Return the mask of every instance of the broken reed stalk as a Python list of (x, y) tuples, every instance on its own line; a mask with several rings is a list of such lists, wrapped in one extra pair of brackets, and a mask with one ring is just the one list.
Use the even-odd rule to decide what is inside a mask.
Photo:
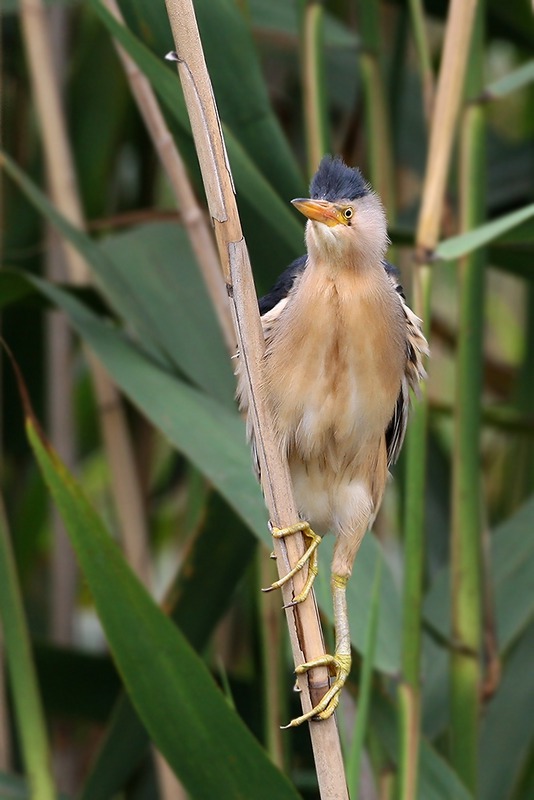
[[(262, 487), (272, 523), (278, 527), (285, 527), (297, 522), (298, 516), (292, 494), (288, 466), (280, 460), (267, 410), (258, 389), (261, 377), (261, 360), (265, 348), (249, 258), (238, 215), (233, 182), (195, 16), (192, 0), (165, 0), (178, 56), (178, 70), (187, 106), (226, 283), (232, 304), (240, 357), (248, 385), (251, 418), (253, 422), (261, 471)], [(348, 800), (340, 744), (335, 717), (322, 721), (310, 721), (309, 726), (321, 798), (325, 800)], [(287, 609), (286, 613), (295, 664), (324, 655), (324, 643), (315, 599), (312, 592), (308, 599), (296, 607)], [(317, 668), (299, 677), (303, 710), (308, 712), (329, 687), (327, 669)], [(304, 552), (303, 536), (297, 534), (284, 541), (275, 540), (275, 549), (279, 574), (285, 574)], [(294, 589), (298, 593), (306, 577), (300, 573), (294, 580)], [(283, 589), (284, 602), (289, 603), (292, 597), (291, 585)]]
[[(40, 123), (49, 184), (53, 201), (61, 213), (73, 224), (81, 229), (85, 228), (85, 224), (56, 76), (54, 69), (46, 14), (41, 0), (20, 0), (21, 19), (32, 85)], [(92, 376), (106, 454), (110, 465), (113, 497), (118, 518), (121, 537), (127, 558), (133, 569), (147, 582), (148, 555), (145, 516), (140, 488), (135, 469), (134, 453), (118, 391), (103, 368), (93, 355), (88, 352), (87, 357)], [(86, 284), (89, 280), (89, 271), (83, 258), (69, 245), (64, 245), (69, 280), (74, 284)]]
[[(404, 522), (405, 552), (405, 567), (403, 605), (402, 676), (398, 691), (400, 788), (399, 793), (400, 800), (411, 800), (417, 793), (420, 727), (420, 667), (422, 592), (424, 557), (424, 533), (428, 399), (426, 387), (423, 387), (423, 396), (414, 411), (407, 436), (406, 491)], [(432, 116), (422, 199), (416, 234), (416, 250), (417, 264), (414, 275), (414, 310), (423, 320), (427, 337), (430, 326), (431, 258), (439, 238), (446, 187), (452, 149), (463, 92), (464, 80), (477, 0), (451, 0), (447, 22), (442, 59)]]
[[(204, 213), (197, 200), (183, 161), (173, 139), (150, 83), (127, 52), (115, 40), (115, 46), (123, 66), (133, 96), (174, 194), (181, 214), (181, 220), (189, 239), (220, 325), (227, 348), (233, 354), (235, 350), (235, 334), (229, 305), (216, 247)], [(116, 0), (103, 0), (111, 14), (123, 25), (124, 21)]]
[[(60, 212), (73, 224), (81, 229), (86, 228), (61, 101), (60, 92), (54, 68), (47, 16), (41, 0), (21, 0), (21, 17), (32, 85), (40, 121), (48, 179), (53, 201)], [(136, 470), (135, 455), (119, 393), (108, 374), (93, 354), (87, 351), (86, 356), (91, 373), (105, 451), (110, 468), (113, 498), (119, 526), (119, 533), (126, 559), (137, 576), (148, 588), (151, 578), (148, 545), (148, 533), (140, 481)], [(65, 256), (68, 276), (71, 282), (78, 285), (89, 283), (90, 273), (84, 260), (71, 245), (65, 245)], [(162, 796), (170, 800), (183, 796), (181, 786), (156, 750), (156, 766)]]

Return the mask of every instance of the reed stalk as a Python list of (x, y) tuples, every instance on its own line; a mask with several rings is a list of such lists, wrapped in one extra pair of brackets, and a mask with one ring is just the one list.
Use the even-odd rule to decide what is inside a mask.
[[(530, 430), (530, 435), (515, 437), (507, 457), (507, 464), (513, 464), (513, 468), (508, 471), (508, 479), (503, 480), (502, 504), (511, 511), (526, 500), (534, 489), (534, 438), (531, 425)], [(516, 413), (519, 419), (528, 419), (532, 417), (532, 399), (534, 395), (534, 285), (528, 280), (525, 289), (525, 332), (522, 358), (518, 378), (517, 398), (515, 403)], [(525, 427), (519, 432), (524, 433)]]
[[(59, 211), (73, 224), (81, 229), (85, 229), (85, 222), (77, 184), (72, 153), (70, 149), (58, 82), (54, 67), (48, 23), (42, 0), (21, 0), (21, 19), (31, 78), (41, 128), (48, 179), (52, 198)], [(110, 468), (113, 498), (118, 519), (120, 536), (127, 561), (144, 584), (148, 587), (151, 580), (147, 526), (140, 482), (136, 469), (134, 450), (119, 393), (109, 376), (94, 355), (88, 351), (86, 355), (92, 378), (106, 455)], [(69, 280), (74, 284), (83, 285), (89, 282), (90, 274), (85, 261), (70, 245), (65, 245), (65, 259)], [(170, 800), (179, 797), (182, 789), (176, 778), (171, 774), (161, 756), (156, 752), (156, 764), (162, 795)]]
[(422, 0), (409, 0), (409, 5), (415, 45), (418, 61), (423, 90), (423, 98), (424, 114), (428, 125), (431, 121), (434, 100), (435, 86), (434, 73), (432, 68), (429, 45), (426, 30), (424, 11), (424, 6)]
[[(286, 690), (285, 649), (282, 643), (282, 620), (279, 599), (274, 593), (262, 593), (259, 602), (259, 609), (261, 640), (261, 659), (264, 690), (263, 695), (264, 726), (266, 747), (272, 761), (280, 770), (285, 771), (285, 758), (283, 737), (279, 722), (280, 710), (288, 707), (283, 698)], [(257, 553), (261, 586), (268, 586), (276, 580), (276, 568), (266, 551), (260, 547)]]
[[(400, 766), (399, 793), (400, 800), (413, 800), (417, 794), (420, 728), (420, 668), (422, 592), (424, 557), (425, 504), (428, 404), (427, 389), (423, 387), (423, 396), (414, 410), (407, 441), (405, 515), (404, 513), (405, 561), (403, 604), (402, 679), (399, 685), (399, 762)], [(427, 336), (430, 328), (431, 270), (430, 261), (439, 238), (449, 165), (459, 112), (476, 5), (476, 0), (452, 0), (449, 8), (442, 59), (430, 129), (430, 136), (422, 198), (416, 233), (416, 252), (417, 264), (415, 269), (413, 306), (416, 313), (423, 319)]]
[(380, 605), (380, 591), (382, 562), (377, 560), (366, 629), (363, 661), (362, 665), (357, 708), (353, 736), (347, 759), (347, 773), (349, 781), (350, 793), (352, 800), (359, 800), (362, 795), (360, 791), (365, 741), (367, 729), (372, 689), (373, 664), (376, 646)]
[(307, 150), (308, 178), (314, 174), (323, 155), (330, 150), (329, 118), (326, 88), (326, 76), (324, 52), (324, 3), (320, 0), (300, 0), (301, 40), (301, 66), (304, 107), (304, 121)]
[[(1, 621), (0, 624), (0, 769), (8, 771), (10, 765), (11, 749), (9, 722), (9, 715), (5, 669), (6, 658), (4, 638)], [(3, 82), (3, 52), (1, 42), (3, 41), (2, 34), (3, 15), (0, 15), (0, 96), (2, 96)], [(3, 173), (0, 177), (0, 220), (4, 221), (3, 194)], [(4, 446), (4, 440), (2, 424), (0, 420), (0, 455), (3, 456)], [(3, 145), (2, 136), (3, 132), (2, 105), (0, 103), (0, 144)], [(3, 380), (2, 367), (0, 364), (0, 398), (3, 398)], [(0, 256), (3, 256), (2, 247), (3, 236), (0, 240)]]
[[(124, 49), (115, 41), (115, 46), (123, 67), (133, 96), (175, 197), (181, 216), (181, 221), (188, 236), (212, 303), (228, 349), (233, 354), (235, 350), (235, 337), (229, 304), (213, 237), (205, 216), (197, 200), (184, 163), (173, 139), (150, 83)], [(102, 0), (112, 15), (120, 22), (124, 21), (116, 0)]]
[[(451, 655), (451, 762), (468, 788), (476, 795), (478, 734), (481, 680), (482, 617), (481, 538), (482, 533), (480, 439), (483, 347), (484, 250), (478, 249), (458, 262), (459, 329), (456, 368), (456, 387), (453, 462), (451, 563), (452, 636), (455, 647)], [(467, 100), (460, 124), (460, 173), (459, 178), (460, 228), (463, 232), (482, 224), (485, 216), (485, 105), (468, 101), (480, 95), (483, 88), (483, 60), (484, 48), (483, 5), (481, 1), (478, 8), (466, 78)]]
[(56, 800), (56, 792), (50, 766), (50, 754), (45, 719), (40, 697), (35, 666), (32, 655), (30, 638), (25, 616), (23, 600), (19, 585), (15, 561), (3, 499), (0, 495), (0, 610), (5, 640), (6, 663), (8, 667), (13, 708), (17, 726), (21, 754), (31, 792), (31, 800)]
[(9, 727), (9, 712), (6, 689), (6, 677), (4, 665), (6, 661), (5, 645), (2, 627), (0, 622), (0, 770), (7, 772), (10, 770), (11, 752), (11, 745)]
[(396, 217), (395, 173), (393, 161), (393, 153), (387, 104), (387, 96), (382, 66), (379, 0), (357, 0), (359, 30), (362, 44), (358, 54), (358, 58), (364, 96), (364, 118), (369, 177), (373, 187), (380, 196), (387, 211), (389, 225), (394, 224)]
[[(75, 445), (73, 403), (73, 380), (71, 366), (72, 334), (67, 319), (59, 312), (51, 312), (46, 318), (47, 358), (46, 362), (47, 424), (53, 445), (67, 466), (74, 470), (75, 460)], [(67, 646), (72, 643), (73, 614), (78, 578), (76, 562), (64, 525), (55, 507), (51, 504), (53, 539), (50, 582), (51, 600), (51, 635), (56, 644)], [(66, 57), (65, 38), (66, 8), (55, 7), (49, 10), (49, 26), (56, 71), (60, 81), (65, 73)], [(47, 232), (48, 245), (45, 260), (45, 273), (50, 280), (63, 281), (67, 278), (60, 237), (49, 224)]]
[[(254, 428), (265, 500), (273, 525), (286, 528), (299, 518), (292, 495), (288, 466), (279, 458), (268, 413), (258, 388), (261, 377), (261, 361), (264, 350), (264, 340), (259, 317), (256, 294), (247, 250), (237, 210), (234, 189), (211, 84), (206, 65), (193, 7), (192, 0), (165, 0), (176, 47), (178, 70), (190, 118), (210, 212), (213, 222), (225, 280), (231, 298), (242, 367), (247, 380), (252, 423)], [(323, 800), (348, 798), (339, 738), (335, 718), (322, 721), (310, 721), (309, 726), (320, 793)], [(295, 665), (324, 654), (324, 646), (315, 598), (312, 593), (306, 601), (294, 608), (287, 608), (286, 613)], [(325, 668), (316, 669), (298, 678), (304, 712), (311, 709), (328, 688), (328, 677)], [(285, 541), (275, 540), (278, 574), (283, 575), (304, 551), (303, 536), (295, 535)], [(302, 587), (305, 576), (298, 575), (293, 583), (296, 592)], [(293, 587), (289, 586), (283, 590), (284, 602), (290, 602)]]
[[(41, 0), (21, 0), (21, 19), (33, 90), (42, 134), (46, 166), (51, 194), (56, 206), (71, 223), (83, 229), (85, 224), (65, 122), (57, 79), (55, 74), (46, 14)], [(138, 574), (148, 579), (147, 570), (148, 566), (147, 535), (143, 503), (135, 468), (134, 453), (118, 391), (103, 368), (92, 354), (88, 353), (87, 357), (92, 376), (106, 454), (110, 465), (113, 497), (118, 518), (121, 537), (127, 558)], [(65, 255), (69, 280), (74, 284), (83, 285), (89, 281), (89, 271), (83, 258), (69, 245), (65, 245)]]

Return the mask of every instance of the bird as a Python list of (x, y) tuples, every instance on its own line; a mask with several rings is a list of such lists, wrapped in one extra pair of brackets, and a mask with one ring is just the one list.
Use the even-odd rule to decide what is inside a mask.
[[(326, 719), (334, 713), (352, 665), (346, 589), (360, 544), (380, 508), (391, 465), (397, 460), (405, 437), (412, 390), (416, 393), (425, 375), (424, 361), (429, 352), (421, 321), (408, 306), (396, 269), (384, 258), (389, 244), (385, 211), (380, 200), (357, 168), (347, 166), (341, 158), (325, 155), (310, 183), (310, 197), (291, 200), (293, 206), (307, 218), (305, 232), (306, 254), (295, 260), (281, 275), (269, 293), (258, 301), (265, 343), (259, 388), (271, 419), (279, 455), (288, 462), (299, 519), (289, 528), (270, 527), (275, 539), (303, 533), (308, 549), (290, 571), (263, 591), (277, 590), (307, 566), (305, 585), (290, 605), (302, 603), (310, 593), (317, 570), (317, 550), (324, 535), (330, 531), (336, 536), (331, 571), (331, 586), (334, 614), (335, 654), (311, 660), (295, 668), (298, 675), (318, 666), (327, 666), (334, 682), (316, 706), (284, 727), (296, 726), (309, 719)], [(247, 419), (247, 433), (255, 455), (254, 435), (245, 380), (238, 364), (238, 402)]]

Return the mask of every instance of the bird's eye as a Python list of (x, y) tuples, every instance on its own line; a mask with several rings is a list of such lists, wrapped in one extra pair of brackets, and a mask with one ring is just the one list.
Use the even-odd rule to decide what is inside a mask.
[(353, 209), (349, 207), (350, 208), (346, 208), (343, 213), (346, 220), (347, 219), (348, 220), (352, 218), (353, 214)]

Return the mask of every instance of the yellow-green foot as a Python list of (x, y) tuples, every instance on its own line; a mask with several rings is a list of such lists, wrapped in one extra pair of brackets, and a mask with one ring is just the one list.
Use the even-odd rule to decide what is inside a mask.
[(305, 538), (310, 540), (310, 544), (303, 555), (289, 572), (270, 586), (261, 590), (267, 592), (281, 588), (308, 564), (308, 571), (305, 583), (301, 591), (283, 608), (289, 608), (305, 600), (309, 594), (318, 571), (317, 549), (321, 541), (321, 537), (315, 533), (307, 522), (302, 521), (286, 528), (280, 528), (272, 527), (271, 532), (274, 538), (284, 538), (301, 531)]
[(298, 666), (295, 671), (298, 675), (316, 667), (326, 666), (335, 680), (318, 704), (308, 712), (294, 719), (281, 729), (295, 727), (310, 719), (323, 720), (332, 716), (339, 702), (340, 693), (346, 681), (351, 669), (351, 656), (347, 654), (336, 654), (317, 658)]

